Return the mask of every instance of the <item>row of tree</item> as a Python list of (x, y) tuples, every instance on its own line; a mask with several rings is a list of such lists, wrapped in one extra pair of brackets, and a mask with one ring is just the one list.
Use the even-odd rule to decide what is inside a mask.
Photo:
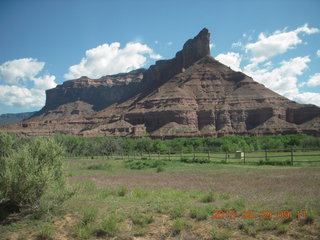
[(86, 138), (61, 135), (56, 135), (52, 137), (64, 146), (68, 155), (71, 156), (86, 156), (109, 155), (116, 152), (121, 153), (144, 152), (156, 153), (161, 152), (161, 153), (190, 152), (196, 151), (197, 152), (234, 152), (239, 150), (244, 151), (256, 151), (268, 149), (271, 150), (280, 150), (285, 149), (289, 150), (293, 148), (298, 149), (320, 148), (320, 138), (306, 135), (291, 135), (277, 136), (255, 137), (233, 136), (229, 136), (218, 138), (180, 138), (165, 140), (145, 138), (136, 139), (128, 138)]

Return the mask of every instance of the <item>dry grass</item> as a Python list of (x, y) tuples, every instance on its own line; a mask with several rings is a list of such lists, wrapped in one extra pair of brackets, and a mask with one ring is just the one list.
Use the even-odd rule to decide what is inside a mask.
[[(200, 239), (320, 239), (320, 226), (319, 215), (313, 216), (313, 222), (299, 221), (294, 218), (287, 222), (277, 221), (271, 224), (266, 220), (255, 219), (251, 221), (241, 219), (233, 220), (209, 220), (211, 209), (219, 210), (232, 208), (248, 210), (291, 210), (292, 212), (312, 207), (318, 214), (320, 210), (319, 204), (320, 196), (320, 167), (305, 168), (297, 167), (248, 166), (205, 164), (189, 164), (170, 162), (165, 166), (164, 172), (157, 173), (155, 169), (132, 170), (125, 168), (122, 160), (80, 159), (68, 161), (68, 179), (70, 184), (80, 184), (81, 188), (76, 197), (68, 201), (65, 206), (66, 215), (57, 217), (51, 223), (55, 231), (55, 239), (80, 239), (73, 234), (73, 229), (80, 223), (84, 209), (92, 207), (99, 209), (97, 216), (92, 222), (89, 239), (101, 239), (97, 234), (97, 227), (101, 227), (104, 219), (114, 216), (117, 222), (116, 226), (119, 231), (115, 238), (104, 236), (104, 239), (133, 239), (137, 240), (178, 239), (188, 240)], [(37, 225), (42, 224), (33, 222), (33, 228), (26, 224), (17, 229), (1, 227), (6, 233), (3, 239), (17, 240), (22, 236), (26, 239), (35, 239), (37, 235), (32, 229), (37, 229)], [(88, 170), (87, 166), (106, 163), (112, 166), (106, 170)]]
[(167, 188), (172, 188), (186, 190), (198, 190), (209, 191), (213, 190), (222, 193), (229, 193), (235, 196), (239, 196), (249, 201), (254, 202), (258, 201), (263, 204), (265, 203), (269, 204), (272, 203), (278, 205), (282, 203), (289, 197), (297, 201), (303, 201), (308, 198), (313, 199), (320, 199), (320, 168), (281, 168), (272, 167), (259, 169), (258, 167), (255, 171), (242, 172), (224, 170), (220, 171), (213, 171), (213, 173), (198, 174), (190, 173), (154, 173), (139, 171), (133, 171), (129, 174), (120, 173), (112, 175), (104, 175), (104, 172), (98, 172), (93, 176), (78, 176), (70, 177), (70, 183), (85, 181), (92, 181), (97, 187), (110, 189), (120, 186), (126, 186), (131, 189), (136, 188), (156, 189)]

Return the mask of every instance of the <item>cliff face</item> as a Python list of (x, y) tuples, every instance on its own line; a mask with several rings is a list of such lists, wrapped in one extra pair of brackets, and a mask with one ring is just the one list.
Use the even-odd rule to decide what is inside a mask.
[(49, 135), (58, 132), (68, 134), (91, 137), (100, 136), (124, 136), (139, 137), (146, 136), (166, 138), (171, 137), (213, 136), (217, 137), (227, 135), (264, 135), (305, 133), (320, 136), (320, 108), (316, 106), (296, 103), (268, 89), (243, 73), (234, 71), (211, 57), (209, 49), (209, 34), (207, 29), (203, 29), (196, 37), (187, 41), (173, 59), (158, 61), (147, 70), (139, 70), (124, 74), (108, 76), (95, 80), (84, 77), (66, 82), (54, 89), (47, 91), (47, 99), (46, 106), (34, 117), (20, 124), (6, 125), (0, 129), (15, 132), (21, 135)]
[(204, 57), (210, 55), (209, 40), (210, 42), (210, 35), (207, 29), (205, 27), (197, 36), (192, 39), (189, 39), (184, 45), (182, 50), (178, 52), (174, 58), (169, 60), (163, 60), (157, 61), (155, 65), (152, 65), (149, 69), (144, 72), (144, 76), (143, 81), (146, 85), (150, 84), (151, 86), (156, 87), (164, 83), (177, 74), (182, 72), (189, 67), (194, 63)]
[[(114, 125), (120, 118), (134, 126), (141, 126), (145, 128), (143, 134), (155, 137), (202, 136), (247, 135), (263, 135), (289, 133), (307, 133), (307, 128), (301, 124), (311, 121), (315, 121), (315, 125), (319, 126), (319, 121), (315, 118), (320, 115), (320, 108), (315, 106), (298, 104), (266, 88), (241, 72), (234, 71), (207, 55), (195, 63), (182, 73), (176, 75), (141, 100), (137, 97), (116, 106), (112, 109), (108, 108), (95, 115)], [(86, 136), (97, 134), (96, 129), (81, 132)], [(108, 118), (111, 111), (119, 117)], [(310, 131), (316, 133), (317, 129), (313, 127)], [(104, 134), (108, 133), (107, 129)]]
[(91, 79), (84, 76), (78, 79), (67, 81), (55, 88), (46, 91), (46, 103), (44, 108), (41, 113), (55, 108), (61, 105), (77, 101), (82, 101), (92, 105), (92, 106), (95, 111), (100, 110), (114, 103), (123, 101), (134, 95), (138, 92), (141, 80), (142, 80), (145, 69), (139, 69), (127, 73), (105, 76), (98, 79)]

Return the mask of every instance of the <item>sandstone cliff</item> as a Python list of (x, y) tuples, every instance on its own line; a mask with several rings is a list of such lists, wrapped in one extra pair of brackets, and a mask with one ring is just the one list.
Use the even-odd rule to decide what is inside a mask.
[(12, 131), (22, 135), (49, 135), (57, 132), (81, 136), (126, 136), (137, 137), (146, 136), (166, 138), (171, 137), (212, 136), (217, 137), (227, 135), (263, 135), (305, 133), (316, 135), (320, 135), (320, 108), (313, 105), (299, 104), (288, 99), (268, 89), (243, 73), (234, 71), (216, 60), (210, 56), (209, 42), (210, 36), (207, 29), (203, 29), (195, 38), (188, 40), (173, 59), (158, 61), (147, 70), (139, 70), (124, 74), (103, 77), (97, 80), (89, 79), (84, 77), (66, 82), (54, 89), (48, 90), (46, 106), (34, 117), (20, 124), (5, 125), (1, 130)]

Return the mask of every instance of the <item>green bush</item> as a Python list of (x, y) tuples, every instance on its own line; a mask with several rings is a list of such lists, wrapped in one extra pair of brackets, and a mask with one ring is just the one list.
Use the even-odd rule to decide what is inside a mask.
[(156, 169), (157, 174), (158, 173), (166, 171), (165, 170), (162, 166), (158, 166)]
[(117, 195), (121, 197), (125, 196), (127, 194), (128, 190), (128, 188), (124, 186), (121, 186), (117, 188), (116, 191)]
[(197, 163), (201, 164), (206, 163), (210, 163), (210, 160), (206, 158), (190, 158), (184, 157), (180, 159), (181, 162), (188, 163)]
[(54, 239), (54, 233), (55, 233), (54, 229), (51, 225), (47, 224), (43, 224), (40, 228), (40, 230), (38, 234), (37, 235), (37, 240), (50, 240)]
[(153, 220), (154, 220), (152, 215), (146, 215), (138, 213), (133, 213), (135, 214), (132, 214), (130, 218), (131, 218), (132, 222), (134, 225), (145, 226), (153, 222)]
[(205, 203), (207, 203), (214, 202), (216, 199), (216, 195), (212, 192), (210, 192), (206, 194), (201, 197), (201, 201)]
[(190, 217), (200, 221), (200, 220), (204, 220), (208, 218), (211, 212), (211, 208), (209, 207), (200, 207), (198, 208), (192, 208), (190, 211)]
[(290, 160), (280, 161), (264, 160), (259, 160), (257, 163), (257, 165), (265, 165), (280, 166), (285, 166), (292, 165), (292, 162)]
[(177, 206), (169, 210), (169, 215), (170, 213), (171, 218), (175, 219), (178, 218), (183, 217), (184, 213), (184, 208), (181, 206)]
[(161, 167), (165, 165), (165, 163), (164, 161), (156, 160), (149, 160), (145, 158), (144, 160), (144, 158), (141, 160), (130, 160), (125, 162), (125, 166), (126, 168), (139, 170), (147, 168), (156, 168)]
[(209, 232), (213, 240), (224, 240), (229, 239), (232, 234), (232, 231), (229, 229), (219, 229), (215, 226), (212, 226), (212, 227)]
[(106, 163), (102, 164), (96, 164), (90, 165), (85, 169), (92, 170), (109, 170), (111, 169), (111, 165)]
[(94, 235), (94, 226), (93, 224), (85, 225), (85, 226), (81, 223), (80, 223), (73, 226), (72, 231), (72, 235), (78, 239), (88, 239)]
[[(38, 137), (25, 142), (21, 144), (15, 149), (6, 146), (6, 148), (2, 147), (0, 159), (0, 202), (9, 202), (13, 205), (24, 208), (28, 208), (34, 211), (48, 211), (53, 210), (54, 206), (58, 206), (68, 197), (73, 194), (66, 191), (63, 167), (63, 163), (61, 157), (64, 152), (61, 145), (51, 138), (46, 138)], [(0, 136), (1, 142), (5, 139), (12, 139), (11, 135), (1, 134)]]
[(104, 219), (100, 225), (100, 226), (96, 232), (96, 235), (99, 237), (107, 236), (110, 237), (114, 237), (119, 231), (120, 233), (120, 228), (117, 217), (113, 215), (110, 215), (110, 216)]
[(83, 214), (81, 221), (82, 226), (83, 225), (87, 225), (94, 222), (98, 214), (98, 209), (94, 207), (87, 207), (89, 208), (85, 208)]
[[(15, 141), (15, 139), (14, 135), (7, 133), (1, 133), (0, 131), (0, 159), (6, 157), (7, 157), (13, 153), (13, 145)], [(0, 161), (0, 167), (3, 167), (3, 165), (1, 165), (1, 163), (4, 164), (2, 163), (4, 162)]]
[(176, 219), (175, 221), (174, 219), (171, 229), (172, 233), (175, 235), (179, 234), (180, 232), (190, 227), (190, 223), (187, 221), (183, 219)]

